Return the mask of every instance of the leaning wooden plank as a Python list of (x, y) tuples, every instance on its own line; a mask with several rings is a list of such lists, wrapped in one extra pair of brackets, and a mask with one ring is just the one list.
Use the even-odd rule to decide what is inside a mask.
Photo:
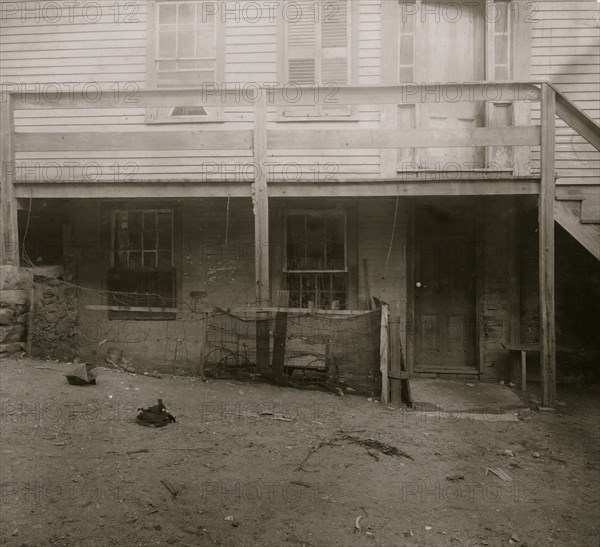
[(380, 342), (380, 369), (382, 377), (382, 384), (381, 401), (387, 405), (389, 402), (389, 384), (388, 380), (389, 358), (389, 305), (382, 303), (381, 306), (381, 319)]
[(517, 146), (540, 145), (540, 126), (507, 126), (505, 127), (482, 127), (467, 129), (424, 129), (334, 130), (268, 130), (268, 146), (270, 150), (287, 150), (311, 148), (330, 149), (381, 149), (459, 147), (502, 146)]
[(55, 151), (141, 150), (244, 150), (252, 148), (252, 132), (248, 130), (240, 130), (206, 131), (150, 131), (128, 132), (34, 133), (16, 133), (15, 138), (15, 151), (20, 152)]
[(593, 146), (600, 151), (600, 127), (593, 119), (571, 102), (568, 98), (558, 91), (554, 90), (556, 99), (556, 114), (589, 142)]

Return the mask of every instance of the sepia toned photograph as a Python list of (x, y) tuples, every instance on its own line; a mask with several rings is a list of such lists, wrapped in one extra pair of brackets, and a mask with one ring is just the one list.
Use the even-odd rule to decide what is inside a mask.
[(600, 543), (600, 0), (0, 0), (0, 547), (597, 547)]

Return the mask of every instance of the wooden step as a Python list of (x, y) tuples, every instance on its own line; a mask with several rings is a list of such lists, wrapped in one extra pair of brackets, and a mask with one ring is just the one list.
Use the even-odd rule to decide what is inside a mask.
[(555, 220), (589, 251), (596, 259), (600, 260), (600, 224), (585, 224), (581, 222), (582, 204), (580, 201), (568, 201), (562, 200), (560, 201), (554, 201), (554, 214)]

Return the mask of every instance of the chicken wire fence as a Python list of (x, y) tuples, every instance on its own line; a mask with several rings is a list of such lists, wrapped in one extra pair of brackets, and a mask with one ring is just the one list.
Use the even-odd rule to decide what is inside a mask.
[(205, 305), (197, 299), (188, 300), (166, 299), (160, 295), (93, 290), (53, 278), (36, 276), (32, 319), (30, 323), (29, 344), (30, 352), (33, 356), (72, 360), (77, 357), (88, 362), (118, 366), (131, 371), (199, 375), (218, 378), (253, 378), (262, 377), (284, 383), (315, 384), (361, 392), (374, 392), (379, 378), (380, 310), (364, 311), (335, 311), (264, 308), (223, 308)]

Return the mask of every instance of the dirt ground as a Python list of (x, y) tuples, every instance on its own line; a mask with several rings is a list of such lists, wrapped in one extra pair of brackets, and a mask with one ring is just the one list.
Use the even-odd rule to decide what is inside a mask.
[[(204, 383), (199, 379), (175, 377), (154, 378), (101, 368), (97, 386), (79, 387), (68, 385), (62, 373), (64, 364), (26, 360), (1, 361), (1, 544), (13, 546), (144, 546), (148, 545), (297, 546), (597, 546), (600, 541), (600, 465), (599, 390), (593, 388), (561, 390), (556, 413), (523, 410), (517, 422), (465, 419), (390, 408), (361, 396), (348, 396), (223, 380)], [(135, 424), (136, 407), (154, 404), (161, 396), (178, 423), (154, 430)], [(392, 445), (411, 457), (393, 456), (351, 441), (370, 438)], [(504, 481), (485, 469), (500, 467), (514, 480)]]

